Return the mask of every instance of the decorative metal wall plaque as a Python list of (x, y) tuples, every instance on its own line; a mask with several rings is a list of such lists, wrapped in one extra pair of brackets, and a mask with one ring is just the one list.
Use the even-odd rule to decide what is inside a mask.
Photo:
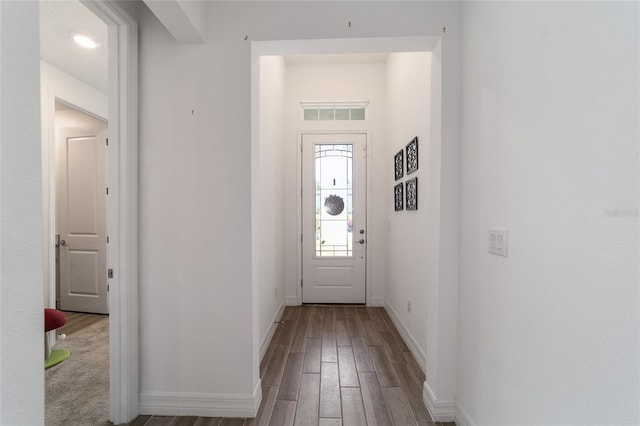
[(406, 181), (406, 210), (418, 210), (418, 177), (413, 178)]
[(395, 181), (403, 177), (404, 175), (404, 151), (400, 150), (394, 157), (394, 158)]
[(324, 204), (325, 210), (329, 215), (336, 216), (343, 212), (345, 206), (344, 201), (341, 196), (335, 195), (329, 195), (325, 200)]
[(403, 183), (401, 182), (394, 186), (394, 197), (395, 211), (400, 211), (404, 209), (404, 192)]
[(410, 142), (406, 147), (406, 166), (407, 170), (406, 171), (407, 175), (412, 173), (418, 170), (418, 139), (416, 135)]

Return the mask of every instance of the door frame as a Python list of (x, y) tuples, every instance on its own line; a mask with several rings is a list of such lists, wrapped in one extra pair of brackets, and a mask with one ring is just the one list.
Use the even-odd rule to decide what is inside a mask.
[[(137, 21), (125, 7), (112, 0), (80, 0), (86, 7), (103, 20), (108, 27), (109, 52), (108, 62), (109, 72), (108, 97), (109, 149), (107, 155), (107, 184), (110, 189), (107, 210), (107, 223), (110, 240), (107, 250), (108, 268), (114, 269), (114, 277), (109, 280), (110, 290), (108, 294), (110, 311), (109, 332), (110, 421), (116, 424), (128, 422), (139, 415), (138, 307), (138, 222), (137, 205), (138, 173), (138, 28)], [(55, 242), (55, 206), (51, 190), (55, 188), (55, 158), (51, 143), (55, 138), (49, 121), (42, 142), (42, 161), (43, 179), (48, 179), (43, 186), (44, 280), (49, 289), (49, 298), (44, 303), (55, 307)], [(45, 94), (43, 117), (50, 121), (56, 98), (92, 115), (99, 115), (84, 109), (61, 94), (50, 91)]]
[[(365, 163), (366, 171), (366, 223), (367, 235), (369, 235), (368, 229), (372, 221), (372, 208), (371, 204), (372, 196), (372, 175), (371, 171), (372, 151), (372, 135), (370, 130), (337, 130), (300, 130), (296, 132), (296, 142), (297, 146), (296, 153), (296, 190), (298, 195), (296, 198), (296, 231), (299, 236), (296, 246), (296, 283), (301, 283), (303, 278), (302, 271), (303, 246), (302, 239), (303, 231), (302, 216), (303, 212), (302, 205), (302, 167), (303, 163), (302, 152), (302, 136), (308, 134), (366, 134), (366, 159)], [(370, 278), (372, 275), (372, 262), (368, 261), (371, 257), (372, 253), (372, 248), (375, 244), (375, 240), (367, 239), (367, 243), (365, 247), (366, 258), (365, 275), (365, 302), (367, 306), (371, 306)], [(296, 285), (296, 296), (298, 305), (302, 305), (302, 285)]]

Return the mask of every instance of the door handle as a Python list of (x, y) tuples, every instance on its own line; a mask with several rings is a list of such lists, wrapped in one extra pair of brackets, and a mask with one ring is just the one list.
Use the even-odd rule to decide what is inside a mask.
[(60, 234), (56, 234), (56, 238), (55, 247), (57, 248), (61, 246), (66, 246), (66, 241), (62, 239), (60, 239)]
[(365, 240), (363, 239), (358, 240), (360, 241), (356, 241), (360, 244), (364, 244), (365, 242)]

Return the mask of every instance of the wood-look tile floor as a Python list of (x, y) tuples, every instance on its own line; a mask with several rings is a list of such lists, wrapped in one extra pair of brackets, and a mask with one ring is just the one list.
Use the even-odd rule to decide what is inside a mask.
[(140, 416), (128, 424), (138, 426), (167, 425), (178, 426), (271, 425), (275, 426), (306, 425), (329, 426), (404, 425), (445, 425), (432, 422), (422, 400), (422, 387), (425, 376), (383, 308), (372, 308), (360, 306), (312, 306), (286, 307), (281, 322), (263, 359), (260, 368), (262, 383), (262, 402), (255, 419), (151, 416)]
[(98, 322), (109, 315), (96, 314), (78, 313), (79, 312), (62, 311), (66, 319), (65, 325), (57, 329), (57, 334), (63, 333), (67, 335), (73, 334), (89, 326)]

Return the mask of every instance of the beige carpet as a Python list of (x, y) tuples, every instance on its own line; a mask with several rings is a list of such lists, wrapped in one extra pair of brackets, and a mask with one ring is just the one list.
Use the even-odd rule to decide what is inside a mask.
[(109, 368), (108, 317), (106, 316), (97, 322), (74, 333), (69, 334), (66, 339), (57, 343), (55, 348), (64, 348), (70, 350), (71, 354), (67, 360), (60, 364), (45, 371), (45, 425), (50, 426), (72, 425), (77, 426), (89, 426), (109, 425)]

